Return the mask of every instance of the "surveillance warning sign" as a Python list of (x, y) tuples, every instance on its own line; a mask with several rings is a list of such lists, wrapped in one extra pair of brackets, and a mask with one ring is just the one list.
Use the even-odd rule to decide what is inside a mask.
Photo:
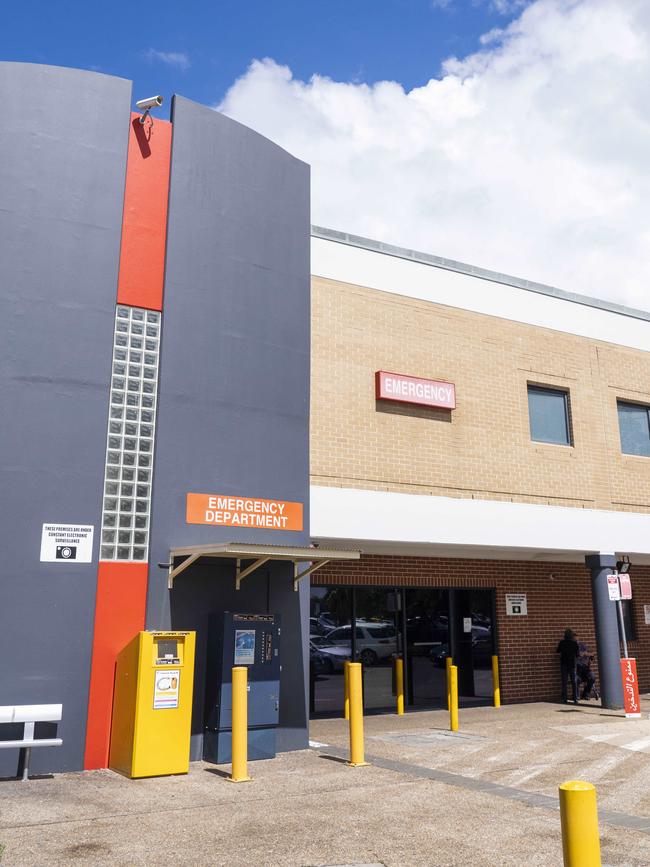
[(70, 563), (92, 563), (92, 552), (94, 525), (73, 525), (43, 524), (41, 543), (40, 562)]

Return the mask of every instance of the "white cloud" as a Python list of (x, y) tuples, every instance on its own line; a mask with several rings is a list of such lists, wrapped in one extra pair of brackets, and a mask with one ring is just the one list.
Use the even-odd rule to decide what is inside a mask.
[(503, 15), (512, 15), (525, 7), (531, 0), (489, 0), (489, 7), (491, 10)]
[(462, 59), (448, 59), (438, 77), (406, 93), (399, 83), (385, 81), (371, 85), (337, 82), (317, 75), (307, 82), (294, 79), (289, 69), (270, 60), (255, 61), (229, 91), (219, 109), (263, 133), (312, 165), (312, 222), (585, 293), (649, 309), (650, 241), (650, 110), (647, 97), (650, 79), (650, 4), (643, 0), (536, 0), (502, 31), (494, 31), (480, 52)]
[(188, 55), (183, 52), (167, 52), (149, 48), (144, 54), (145, 58), (151, 62), (158, 61), (170, 66), (174, 66), (183, 71), (187, 70), (190, 66), (190, 60)]

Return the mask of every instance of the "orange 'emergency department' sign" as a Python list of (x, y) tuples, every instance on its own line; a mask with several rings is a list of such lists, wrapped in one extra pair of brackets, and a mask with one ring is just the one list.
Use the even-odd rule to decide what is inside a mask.
[(192, 524), (231, 526), (277, 530), (286, 530), (301, 531), (303, 527), (303, 503), (211, 494), (188, 493), (186, 505), (186, 522)]
[(626, 717), (640, 717), (641, 713), (638, 683), (635, 658), (621, 658), (621, 667), (623, 686), (625, 713)]

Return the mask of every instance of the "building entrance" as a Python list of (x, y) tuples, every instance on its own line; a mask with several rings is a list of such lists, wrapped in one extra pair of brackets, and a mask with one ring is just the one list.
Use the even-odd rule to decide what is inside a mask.
[(482, 588), (457, 589), (427, 588), (355, 587), (335, 585), (313, 585), (311, 589), (310, 614), (310, 712), (315, 716), (339, 715), (343, 709), (343, 674), (345, 662), (350, 660), (363, 662), (364, 684), (364, 708), (368, 711), (389, 711), (395, 708), (394, 660), (400, 654), (406, 659), (406, 705), (416, 708), (441, 707), (446, 705), (445, 661), (450, 652), (459, 667), (459, 689), (462, 703), (480, 703), (489, 701), (492, 695), (491, 660), (495, 645), (493, 630), (494, 590)]

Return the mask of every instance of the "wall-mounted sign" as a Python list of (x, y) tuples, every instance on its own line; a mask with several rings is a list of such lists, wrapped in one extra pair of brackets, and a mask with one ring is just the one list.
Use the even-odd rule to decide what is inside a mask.
[(453, 410), (456, 406), (455, 383), (427, 379), (383, 371), (377, 371), (375, 376), (376, 384), (376, 399), (407, 403)]
[(620, 601), (621, 595), (619, 580), (619, 576), (616, 574), (607, 575), (607, 584), (609, 599), (611, 601)]
[(277, 530), (286, 530), (301, 531), (303, 527), (303, 503), (208, 494), (188, 493), (186, 505), (186, 522), (192, 524), (231, 526)]
[(471, 633), (472, 631), (472, 621), (471, 617), (464, 617), (463, 620), (463, 629), (464, 633)]
[(40, 562), (75, 563), (92, 563), (92, 550), (94, 525), (73, 525), (43, 524), (42, 531), (40, 558)]
[(645, 625), (650, 625), (650, 605), (646, 604), (644, 606), (644, 615)]
[(618, 577), (619, 581), (620, 591), (622, 600), (632, 599), (632, 588), (630, 575), (627, 573), (619, 573)]
[(527, 594), (506, 594), (506, 609), (507, 615), (514, 616), (527, 616)]
[(174, 670), (155, 670), (154, 677), (154, 690), (153, 709), (173, 709), (178, 707), (179, 699), (180, 671), (179, 668)]

